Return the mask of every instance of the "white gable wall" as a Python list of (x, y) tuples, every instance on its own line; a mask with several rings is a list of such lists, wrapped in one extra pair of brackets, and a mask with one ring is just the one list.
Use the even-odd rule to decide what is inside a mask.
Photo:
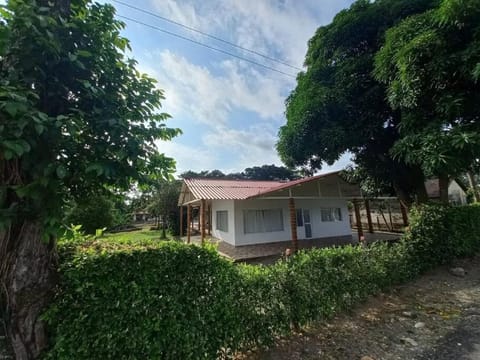
[[(234, 204), (234, 223), (235, 227), (234, 246), (266, 243), (291, 240), (290, 217), (287, 199), (278, 200), (264, 199), (255, 199), (253, 200), (236, 200)], [(311, 218), (312, 238), (316, 238), (351, 235), (351, 227), (349, 221), (349, 216), (347, 206), (347, 201), (342, 199), (295, 199), (296, 208), (309, 209)], [(264, 210), (266, 209), (282, 209), (283, 221), (284, 228), (283, 231), (245, 234), (244, 227), (244, 219), (243, 210)], [(340, 208), (342, 213), (342, 222), (321, 222), (321, 208)], [(304, 227), (297, 227), (297, 234), (300, 241), (305, 238), (305, 234)], [(230, 216), (229, 218), (229, 231), (230, 229)]]
[[(220, 239), (232, 245), (235, 245), (235, 225), (234, 204), (234, 200), (212, 200), (212, 236), (216, 238)], [(228, 211), (228, 233), (217, 229), (216, 218), (216, 211)]]
[(448, 188), (449, 200), (455, 204), (456, 205), (463, 205), (467, 204), (467, 198), (465, 192), (455, 180), (454, 180), (452, 181), (451, 181)]

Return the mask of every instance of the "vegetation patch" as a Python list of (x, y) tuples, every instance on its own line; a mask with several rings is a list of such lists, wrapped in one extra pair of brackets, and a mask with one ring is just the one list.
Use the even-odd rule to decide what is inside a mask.
[(55, 359), (131, 359), (150, 358), (173, 359), (209, 359), (232, 356), (236, 351), (247, 348), (267, 346), (279, 335), (289, 333), (291, 329), (321, 319), (328, 318), (341, 311), (392, 285), (404, 282), (433, 267), (451, 260), (456, 256), (474, 255), (480, 248), (480, 205), (455, 208), (429, 205), (418, 208), (412, 212), (410, 229), (401, 241), (395, 244), (377, 243), (368, 247), (352, 246), (302, 251), (288, 259), (269, 267), (246, 265), (237, 266), (219, 257), (213, 248), (184, 245), (176, 242), (162, 242), (152, 239), (125, 240), (109, 237), (88, 243), (62, 244), (60, 250), (64, 254), (60, 269), (62, 280), (55, 302), (45, 315), (52, 333), (53, 344), (46, 358)]

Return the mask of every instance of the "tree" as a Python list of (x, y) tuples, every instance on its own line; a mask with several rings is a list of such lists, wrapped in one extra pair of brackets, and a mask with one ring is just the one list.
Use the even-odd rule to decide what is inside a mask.
[(72, 202), (71, 207), (66, 212), (66, 217), (65, 221), (67, 225), (82, 225), (81, 230), (87, 234), (95, 234), (97, 229), (110, 228), (114, 223), (114, 204), (106, 195), (98, 195), (97, 196), (89, 197)]
[(204, 170), (199, 172), (187, 171), (181, 174), (180, 178), (184, 179), (193, 178), (216, 179), (245, 180), (291, 180), (298, 179), (300, 176), (299, 172), (290, 169), (283, 166), (277, 166), (273, 164), (271, 165), (264, 165), (247, 168), (242, 172), (224, 174), (221, 170)]
[(183, 172), (179, 177), (183, 179), (194, 178), (217, 179), (224, 179), (228, 177), (228, 175), (226, 175), (221, 171), (216, 169), (214, 170), (205, 170), (198, 172), (197, 172), (190, 170)]
[(161, 219), (163, 232), (165, 238), (165, 230), (167, 229), (174, 235), (179, 235), (179, 227), (178, 229), (179, 217), (178, 200), (180, 195), (181, 185), (181, 181), (171, 181), (167, 182), (165, 181), (160, 183), (157, 190), (153, 196), (153, 198), (147, 208), (149, 213)]
[(283, 166), (279, 167), (272, 164), (273, 165), (264, 165), (260, 167), (258, 166), (247, 168), (243, 171), (242, 176), (243, 178), (251, 180), (277, 180), (275, 181), (284, 180), (294, 180), (300, 178), (300, 175), (296, 172)]
[(448, 180), (465, 172), (471, 172), (480, 158), (480, 86), (478, 81), (480, 77), (480, 64), (478, 58), (480, 47), (480, 3), (476, 0), (443, 0), (438, 7), (406, 19), (387, 31), (385, 46), (376, 54), (375, 71), (376, 78), (387, 85), (388, 100), (392, 107), (402, 112), (401, 138), (396, 144), (393, 150), (394, 154), (408, 163), (421, 166), (427, 175), (439, 177), (441, 185), (440, 192), (444, 202), (448, 202)]
[(87, 0), (56, 1), (38, 0), (10, 0), (1, 11), (0, 30), (0, 274), (3, 313), (7, 315), (7, 329), (16, 357), (20, 359), (37, 358), (47, 343), (43, 323), (39, 317), (51, 297), (55, 281), (55, 241), (61, 230), (64, 200), (86, 197), (105, 187), (127, 190), (134, 181), (142, 182), (152, 177), (167, 177), (174, 169), (174, 161), (158, 153), (155, 140), (168, 140), (177, 135), (179, 130), (166, 127), (167, 114), (158, 112), (164, 93), (156, 88), (154, 80), (136, 71), (136, 61), (124, 57), (129, 45), (128, 40), (118, 34), (125, 25), (114, 19), (114, 8), (109, 5), (90, 4)]
[(390, 152), (394, 144), (400, 137), (398, 127), (402, 119), (401, 112), (392, 108), (386, 98), (386, 87), (373, 77), (375, 53), (383, 46), (385, 31), (403, 19), (431, 8), (436, 4), (436, 0), (379, 0), (375, 1), (359, 0), (348, 9), (337, 14), (332, 23), (319, 28), (309, 44), (305, 60), (306, 71), (299, 73), (296, 88), (286, 100), (286, 110), (287, 124), (280, 128), (277, 149), (283, 162), (290, 167), (302, 167), (315, 170), (321, 168), (323, 162), (331, 164), (347, 151), (353, 153), (353, 161), (377, 181), (388, 179), (401, 199), (409, 204), (413, 199), (413, 194), (418, 200), (427, 201), (427, 196), (424, 185), (424, 177), (420, 167), (393, 157)]

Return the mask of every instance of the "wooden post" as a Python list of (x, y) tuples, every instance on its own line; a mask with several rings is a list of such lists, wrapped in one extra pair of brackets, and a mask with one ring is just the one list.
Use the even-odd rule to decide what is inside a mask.
[(212, 212), (211, 204), (209, 204), (208, 207), (208, 225), (207, 229), (208, 231), (208, 235), (211, 236), (212, 222), (212, 217), (211, 210)]
[(401, 212), (402, 216), (403, 224), (405, 227), (409, 225), (408, 220), (408, 215), (407, 208), (402, 201), (399, 200)]
[(180, 220), (179, 218), (180, 225), (179, 234), (181, 238), (183, 235), (183, 206), (180, 206)]
[(189, 203), (187, 206), (187, 243), (190, 244), (191, 234), (191, 213), (192, 211), (191, 206)]
[(356, 199), (353, 200), (353, 201), (355, 213), (357, 229), (358, 233), (358, 238), (359, 242), (363, 241), (364, 238), (363, 237), (364, 235), (361, 220), (360, 209), (359, 205), (359, 201)]
[(369, 233), (374, 233), (372, 221), (370, 208), (369, 199), (365, 199), (364, 203), (365, 203), (366, 212), (367, 216), (368, 228)]
[(198, 232), (201, 232), (201, 205), (200, 205), (198, 209), (198, 219), (197, 228)]
[(296, 213), (295, 202), (293, 198), (289, 198), (289, 204), (290, 218), (291, 234), (293, 246), (293, 250), (295, 253), (298, 249), (297, 225), (296, 220)]
[(204, 244), (206, 229), (205, 230), (206, 225), (205, 216), (206, 210), (205, 201), (203, 198), (201, 201), (199, 218), (201, 231), (201, 241), (202, 245)]

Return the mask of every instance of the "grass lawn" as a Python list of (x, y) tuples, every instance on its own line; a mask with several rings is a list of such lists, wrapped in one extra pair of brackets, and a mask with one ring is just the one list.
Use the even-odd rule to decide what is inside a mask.
[[(121, 244), (126, 244), (149, 243), (153, 241), (163, 241), (162, 236), (162, 230), (154, 230), (142, 229), (136, 231), (113, 233), (105, 233), (99, 240), (106, 242)], [(167, 240), (174, 240), (174, 239), (167, 231)]]

